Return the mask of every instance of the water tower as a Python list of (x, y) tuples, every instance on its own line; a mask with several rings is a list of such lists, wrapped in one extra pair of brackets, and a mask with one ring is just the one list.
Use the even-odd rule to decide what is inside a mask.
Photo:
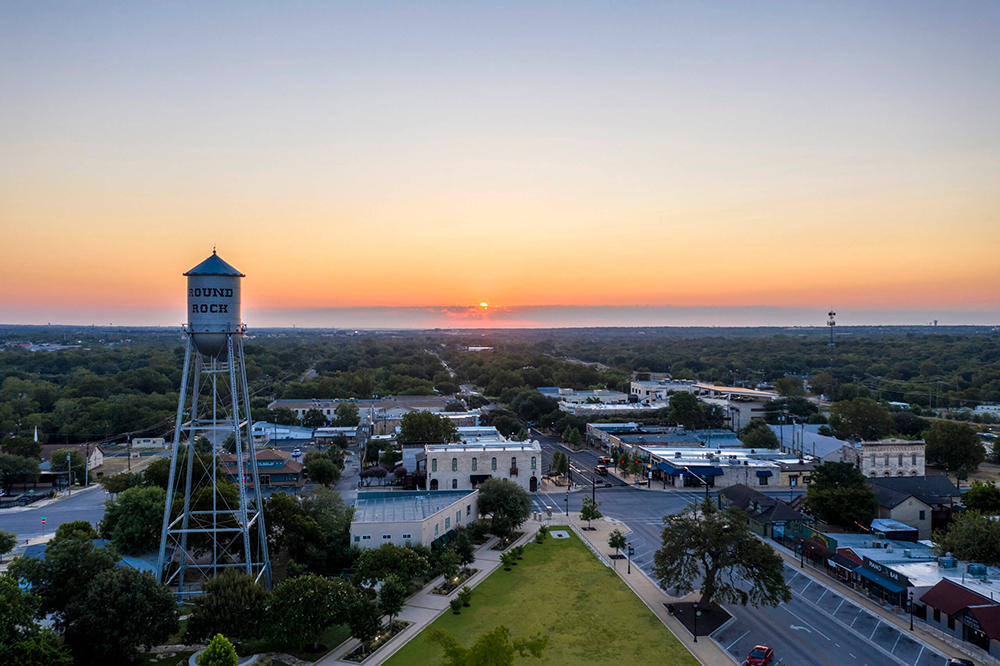
[[(271, 576), (260, 496), (260, 484), (253, 442), (249, 397), (244, 360), (240, 289), (244, 275), (219, 257), (214, 250), (212, 255), (186, 273), (188, 323), (184, 329), (186, 346), (176, 418), (157, 570), (158, 580), (176, 587), (178, 597), (197, 593), (201, 581), (227, 568), (240, 568), (269, 588)], [(219, 453), (216, 443), (233, 433), (235, 453)], [(207, 437), (213, 444), (197, 452), (196, 443), (200, 437)], [(218, 485), (219, 476), (235, 484), (237, 493)]]

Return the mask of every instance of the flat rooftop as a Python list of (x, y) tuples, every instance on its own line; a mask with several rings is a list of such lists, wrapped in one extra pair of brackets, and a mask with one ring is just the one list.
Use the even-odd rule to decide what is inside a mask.
[(421, 521), (478, 491), (458, 491), (446, 490), (440, 491), (364, 492), (360, 492), (355, 507), (354, 522), (398, 522)]

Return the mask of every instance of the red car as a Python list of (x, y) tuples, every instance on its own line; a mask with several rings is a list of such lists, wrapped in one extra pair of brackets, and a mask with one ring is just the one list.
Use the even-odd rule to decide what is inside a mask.
[(774, 652), (771, 647), (764, 645), (756, 645), (750, 652), (744, 662), (746, 666), (766, 666), (771, 663), (774, 657)]

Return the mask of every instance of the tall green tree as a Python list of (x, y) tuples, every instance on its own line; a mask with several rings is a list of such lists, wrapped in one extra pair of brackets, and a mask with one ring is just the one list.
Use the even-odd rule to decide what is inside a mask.
[(974, 510), (955, 514), (952, 521), (946, 530), (936, 530), (933, 535), (936, 551), (940, 554), (950, 553), (959, 559), (994, 566), (1000, 565), (1000, 521), (995, 520), (993, 516)]
[(311, 428), (324, 427), (327, 423), (327, 419), (323, 412), (316, 408), (311, 408), (306, 411), (301, 420), (302, 426)]
[(78, 663), (107, 664), (129, 664), (138, 656), (140, 646), (147, 650), (162, 643), (178, 629), (178, 612), (175, 598), (167, 586), (156, 582), (151, 574), (128, 567), (116, 567), (99, 574), (88, 584), (84, 593), (72, 601), (67, 611), (69, 621), (66, 631), (66, 640)]
[(307, 461), (306, 468), (306, 472), (309, 478), (310, 482), (329, 486), (337, 482), (340, 476), (340, 471), (336, 466), (333, 461), (324, 456), (317, 456)]
[(699, 505), (691, 505), (680, 512), (665, 517), (661, 548), (654, 554), (654, 576), (661, 588), (689, 593), (693, 590), (692, 581), (701, 578), (701, 604), (708, 609), (715, 602), (774, 606), (791, 600), (791, 591), (783, 577), (783, 560), (770, 546), (760, 540), (749, 530), (745, 517), (738, 508), (731, 506), (721, 510), (711, 501), (706, 500)]
[(739, 439), (746, 447), (756, 449), (778, 449), (780, 445), (780, 441), (773, 431), (762, 418), (753, 418), (742, 429), (739, 435)]
[(41, 459), (41, 442), (35, 442), (33, 438), (24, 436), (12, 436), (4, 439), (0, 443), (0, 451), (9, 454), (31, 459)]
[(966, 509), (978, 511), (987, 515), (997, 515), (1000, 511), (1000, 490), (994, 482), (974, 481), (971, 486), (962, 496), (962, 502)]
[(808, 511), (822, 519), (825, 523), (847, 527), (868, 524), (877, 507), (875, 491), (868, 483), (860, 469), (848, 462), (825, 462), (814, 469), (804, 502)]
[(836, 402), (831, 407), (830, 426), (844, 438), (854, 438), (866, 441), (876, 441), (889, 435), (893, 430), (894, 425), (891, 416), (887, 410), (874, 400), (863, 397), (858, 397), (851, 400)]
[(625, 535), (620, 530), (616, 529), (611, 532), (608, 543), (609, 547), (616, 549), (615, 565), (615, 569), (617, 564), (617, 560), (620, 555), (621, 550), (627, 547), (627, 541)]
[(271, 638), (281, 643), (299, 648), (310, 646), (317, 649), (320, 636), (330, 626), (347, 622), (357, 597), (362, 595), (349, 583), (341, 579), (331, 579), (313, 574), (307, 574), (285, 580), (276, 587), (268, 600), (265, 628)]
[(492, 519), (492, 533), (504, 539), (524, 523), (530, 514), (531, 500), (527, 492), (519, 485), (507, 479), (492, 477), (479, 486), (479, 512), (481, 516), (490, 515)]
[(40, 600), (29, 592), (22, 589), (13, 576), (0, 574), (0, 657), (0, 663), (21, 666), (70, 666), (73, 658), (59, 646), (57, 636), (53, 631), (41, 628), (38, 623), (40, 612)]
[(160, 538), (160, 530), (166, 498), (166, 492), (158, 486), (130, 488), (122, 492), (114, 499), (105, 500), (105, 514), (101, 524), (101, 533), (104, 538), (111, 540), (120, 554), (141, 555), (153, 550), (158, 546)]
[(976, 469), (986, 456), (983, 444), (972, 427), (965, 423), (937, 419), (932, 422), (930, 429), (924, 432), (923, 436), (926, 446), (926, 459), (928, 463), (954, 471), (964, 470), (968, 472)]
[(686, 391), (681, 391), (670, 395), (668, 420), (681, 425), (687, 429), (695, 429), (701, 426), (704, 420), (704, 412), (701, 403), (694, 394)]
[(389, 616), (390, 625), (395, 617), (400, 613), (405, 603), (408, 593), (407, 582), (397, 575), (389, 575), (381, 583), (378, 596), (378, 604), (380, 609), (383, 614)]
[(358, 406), (354, 403), (350, 402), (340, 402), (334, 410), (334, 425), (338, 427), (354, 427), (360, 424), (360, 419)]
[(352, 637), (356, 638), (364, 644), (370, 644), (382, 629), (382, 611), (374, 601), (364, 594), (357, 594), (354, 598), (348, 613), (347, 621)]
[(222, 634), (240, 641), (258, 637), (262, 632), (262, 625), (267, 607), (268, 592), (246, 572), (233, 568), (228, 568), (222, 574), (202, 584), (202, 594), (194, 598), (194, 606), (187, 623), (184, 640), (188, 644), (200, 642), (215, 634)]
[(39, 472), (39, 464), (37, 460), (0, 452), (0, 484), (6, 493), (10, 493), (13, 485), (31, 483), (37, 479)]
[(408, 548), (389, 543), (383, 545), (378, 548), (367, 549), (362, 552), (355, 564), (356, 571), (354, 579), (356, 583), (369, 587), (391, 575), (396, 575), (407, 581), (418, 575), (426, 573), (429, 568), (429, 563), (425, 558)]
[(599, 505), (596, 501), (589, 497), (583, 497), (580, 515), (581, 520), (587, 520), (589, 530), (591, 527), (591, 521), (602, 518), (602, 514), (599, 509)]
[(801, 397), (805, 395), (805, 389), (802, 381), (799, 377), (793, 376), (787, 376), (774, 381), (773, 385), (776, 392), (783, 397)]
[(16, 557), (10, 564), (8, 570), (14, 578), (30, 582), (32, 591), (40, 600), (42, 614), (54, 614), (56, 627), (64, 628), (68, 622), (67, 614), (70, 604), (85, 593), (89, 584), (101, 574), (114, 568), (119, 558), (113, 547), (97, 548), (90, 539), (73, 536), (64, 539), (54, 538), (47, 546), (44, 560), (33, 557)]
[[(58, 449), (52, 453), (49, 460), (52, 472), (64, 472), (72, 470), (72, 483), (83, 485), (86, 478), (86, 462), (78, 449), (74, 448), (70, 449)], [(69, 458), (69, 463), (67, 466), (67, 455)]]
[(444, 649), (444, 659), (440, 666), (513, 666), (516, 656), (540, 658), (548, 642), (548, 637), (542, 637), (540, 633), (534, 637), (526, 639), (512, 639), (510, 630), (505, 626), (501, 625), (478, 637), (471, 647), (465, 648), (454, 638), (440, 629), (429, 630), (426, 641), (438, 644)]
[(0, 563), (2, 563), (4, 555), (12, 551), (16, 546), (18, 542), (16, 534), (8, 531), (0, 530)]
[(427, 411), (413, 411), (404, 415), (400, 422), (400, 432), (397, 439), (400, 443), (415, 442), (435, 443), (440, 442), (455, 442), (461, 439), (452, 420)]

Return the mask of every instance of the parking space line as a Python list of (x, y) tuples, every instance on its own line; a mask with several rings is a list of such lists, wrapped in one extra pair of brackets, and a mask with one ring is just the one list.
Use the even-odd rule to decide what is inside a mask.
[(727, 651), (731, 649), (734, 645), (745, 637), (751, 630), (749, 629), (741, 635), (728, 646), (726, 648)]
[(902, 632), (898, 633), (896, 641), (895, 641), (893, 646), (890, 650), (890, 652), (894, 651), (899, 641), (902, 636)]
[(913, 663), (918, 664), (923, 651), (924, 651), (925, 647), (926, 646), (921, 645), (921, 649)]
[(881, 624), (881, 620), (876, 619), (878, 620), (877, 621), (875, 628), (872, 633), (869, 637), (868, 640), (870, 641), (873, 637), (878, 628)]
[(824, 588), (824, 590), (820, 597), (813, 604), (818, 606), (820, 602), (827, 592), (829, 591), (828, 588)]
[(841, 607), (845, 602), (847, 600), (842, 598), (841, 602), (837, 607), (832, 613), (830, 613), (831, 616), (835, 614), (840, 610)]

